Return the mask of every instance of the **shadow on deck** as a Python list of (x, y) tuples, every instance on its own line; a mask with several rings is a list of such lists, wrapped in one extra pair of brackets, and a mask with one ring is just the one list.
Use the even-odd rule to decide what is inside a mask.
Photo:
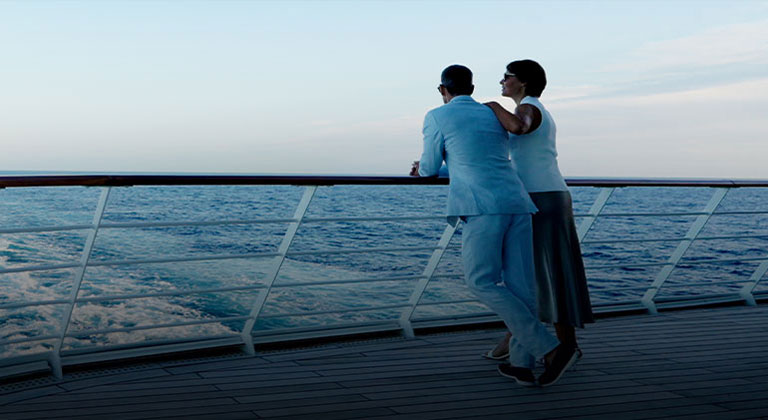
[(421, 336), (411, 341), (397, 338), (326, 345), (315, 348), (263, 353), (254, 358), (239, 355), (134, 364), (119, 368), (68, 373), (63, 381), (47, 378), (0, 386), (0, 418), (4, 420), (41, 418), (124, 419), (174, 418), (181, 419), (239, 419), (262, 418), (309, 419), (434, 419), (453, 418), (504, 419), (588, 418), (593, 419), (700, 418), (725, 419), (768, 418), (768, 304), (755, 307), (728, 307), (667, 312), (657, 316), (639, 315), (601, 320), (579, 333), (584, 358), (554, 387), (543, 389), (526, 389), (496, 374), (495, 363), (479, 357), (504, 333), (498, 329)]

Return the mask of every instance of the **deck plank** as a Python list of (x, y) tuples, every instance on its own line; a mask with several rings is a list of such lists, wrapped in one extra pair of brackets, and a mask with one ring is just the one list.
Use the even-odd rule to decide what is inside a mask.
[(254, 357), (230, 355), (208, 361), (201, 359), (148, 363), (126, 373), (96, 372), (83, 375), (66, 375), (63, 381), (27, 385), (5, 391), (0, 384), (0, 417), (4, 420), (43, 418), (76, 420), (109, 415), (110, 420), (153, 419), (358, 419), (507, 419), (513, 414), (516, 419), (580, 418), (621, 420), (671, 418), (690, 419), (735, 419), (768, 417), (768, 316), (768, 304), (755, 307), (729, 307), (668, 312), (657, 316), (637, 315), (601, 320), (578, 333), (585, 358), (550, 389), (526, 389), (496, 374), (495, 363), (478, 357), (505, 335), (502, 330), (485, 330), (422, 336), (412, 340), (388, 338), (283, 351), (263, 352)]

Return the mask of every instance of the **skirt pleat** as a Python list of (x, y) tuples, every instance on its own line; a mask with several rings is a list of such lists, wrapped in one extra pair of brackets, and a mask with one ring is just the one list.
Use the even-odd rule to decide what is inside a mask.
[(543, 322), (564, 324), (583, 328), (585, 323), (593, 323), (594, 320), (578, 236), (574, 220), (570, 193), (566, 191), (530, 193), (532, 199), (539, 211), (533, 215), (533, 230), (534, 264), (536, 272), (537, 293), (539, 308), (539, 317)]

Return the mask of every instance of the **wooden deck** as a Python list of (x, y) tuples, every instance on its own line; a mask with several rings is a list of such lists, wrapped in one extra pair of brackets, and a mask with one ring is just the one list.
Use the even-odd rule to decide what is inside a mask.
[(259, 354), (256, 358), (233, 355), (203, 360), (179, 360), (127, 365), (118, 368), (69, 373), (62, 382), (50, 378), (0, 385), (0, 419), (147, 419), (151, 418), (214, 419), (286, 418), (291, 419), (441, 419), (445, 418), (510, 419), (584, 418), (621, 420), (655, 418), (703, 419), (768, 419), (768, 304), (755, 307), (730, 307), (669, 312), (656, 316), (642, 315), (605, 319), (581, 332), (580, 339), (585, 358), (556, 385), (545, 389), (526, 389), (496, 374), (495, 363), (478, 357), (503, 334), (499, 329), (422, 336), (414, 340), (392, 338)]

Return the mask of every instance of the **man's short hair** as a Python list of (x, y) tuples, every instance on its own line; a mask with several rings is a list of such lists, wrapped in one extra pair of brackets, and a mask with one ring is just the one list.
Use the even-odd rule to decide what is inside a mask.
[(472, 83), (472, 73), (470, 69), (461, 65), (451, 65), (443, 70), (441, 77), (441, 84), (447, 89), (450, 94), (455, 96), (460, 95), (470, 95), (473, 93), (474, 87)]
[(514, 74), (521, 83), (526, 83), (526, 88), (525, 92), (527, 96), (540, 97), (547, 84), (546, 75), (542, 66), (535, 61), (528, 59), (524, 60), (514, 61), (507, 65), (507, 72)]

